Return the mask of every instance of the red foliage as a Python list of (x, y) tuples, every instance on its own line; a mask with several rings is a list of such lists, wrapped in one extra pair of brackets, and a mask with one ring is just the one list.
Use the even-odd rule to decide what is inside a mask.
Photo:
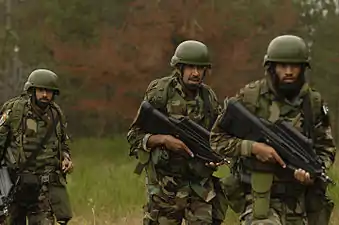
[(80, 43), (65, 43), (52, 36), (48, 39), (53, 48), (55, 59), (60, 68), (75, 78), (81, 78), (81, 86), (78, 90), (86, 92), (88, 97), (79, 100), (74, 107), (79, 110), (108, 110), (112, 112), (119, 112), (127, 117), (133, 117), (141, 97), (149, 82), (156, 77), (168, 75), (163, 71), (168, 71), (170, 59), (178, 41), (174, 40), (195, 39), (205, 42), (211, 50), (214, 65), (213, 75), (206, 80), (214, 88), (221, 99), (226, 95), (232, 95), (247, 82), (261, 76), (262, 72), (261, 62), (267, 45), (270, 39), (277, 35), (288, 31), (296, 26), (298, 17), (290, 0), (279, 1), (279, 5), (270, 6), (269, 10), (261, 8), (255, 13), (246, 2), (240, 7), (238, 1), (218, 1), (221, 6), (212, 0), (176, 0), (174, 5), (173, 0), (160, 0), (156, 1), (144, 0), (136, 0), (131, 5), (125, 21), (122, 27), (116, 28), (103, 24), (97, 28), (98, 37), (96, 43), (86, 47)]

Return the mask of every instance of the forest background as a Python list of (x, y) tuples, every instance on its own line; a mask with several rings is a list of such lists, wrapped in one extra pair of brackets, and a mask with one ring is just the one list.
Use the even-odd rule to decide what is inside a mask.
[[(202, 41), (210, 48), (213, 64), (212, 75), (206, 78), (206, 82), (215, 90), (220, 101), (227, 96), (235, 95), (236, 91), (250, 81), (262, 78), (264, 73), (262, 65), (264, 55), (269, 41), (277, 35), (294, 34), (303, 37), (310, 47), (312, 69), (308, 74), (308, 78), (315, 88), (322, 92), (329, 105), (335, 138), (339, 137), (339, 75), (339, 0), (128, 0), (69, 0), (65, 1), (27, 0), (0, 0), (0, 103), (20, 93), (29, 73), (36, 68), (48, 68), (56, 72), (60, 78), (61, 95), (57, 100), (64, 110), (69, 122), (69, 132), (73, 140), (73, 153), (76, 164), (75, 172), (69, 179), (69, 186), (75, 214), (74, 224), (125, 224), (140, 223), (141, 207), (144, 201), (143, 194), (143, 178), (132, 175), (134, 161), (128, 158), (128, 145), (124, 139), (129, 125), (135, 115), (148, 83), (153, 79), (168, 75), (171, 71), (169, 61), (177, 45), (183, 40), (192, 39)], [(335, 193), (339, 193), (334, 186), (332, 193), (334, 198), (338, 199)], [(231, 214), (228, 219), (234, 220), (235, 216)]]

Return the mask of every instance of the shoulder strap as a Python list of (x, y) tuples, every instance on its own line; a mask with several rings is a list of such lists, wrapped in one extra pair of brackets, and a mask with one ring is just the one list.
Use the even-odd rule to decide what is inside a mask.
[(22, 122), (25, 112), (27, 104), (27, 101), (20, 99), (16, 99), (18, 100), (13, 101), (12, 108), (11, 118), (12, 122), (12, 130), (14, 134), (20, 132), (20, 131), (22, 127)]
[(61, 140), (61, 138), (64, 134), (65, 136), (65, 131), (66, 119), (59, 105), (54, 102), (53, 101), (52, 108), (54, 108), (55, 109), (58, 115), (57, 117), (57, 121), (55, 121), (55, 125), (57, 125), (58, 120), (60, 120), (60, 132), (62, 133), (56, 132), (56, 136), (57, 135), (59, 140)]
[(318, 92), (312, 89), (310, 89), (309, 93), (311, 106), (313, 111), (313, 115), (314, 121), (319, 116), (321, 112), (320, 110), (322, 106), (322, 101), (321, 94)]
[(10, 109), (12, 109), (13, 105), (13, 102), (18, 98), (15, 98), (11, 99), (5, 102), (2, 106), (0, 112), (2, 113), (7, 110)]
[(165, 109), (168, 100), (174, 93), (170, 87), (174, 79), (173, 75), (168, 77), (166, 77), (159, 79), (153, 80), (148, 87), (146, 91), (146, 97), (153, 106), (158, 109), (162, 111)]
[(22, 94), (19, 96), (17, 96), (6, 101), (2, 106), (0, 112), (1, 113), (8, 109), (11, 109), (13, 107), (13, 103), (17, 100), (21, 100), (20, 99), (22, 100), (26, 98), (27, 98), (27, 94)]
[(314, 133), (314, 126), (316, 118), (319, 116), (321, 107), (321, 97), (320, 93), (315, 91), (311, 89), (310, 88), (308, 94), (305, 95), (303, 102), (302, 109), (303, 107), (304, 121), (303, 128), (304, 134), (308, 137), (313, 141), (315, 140)]
[(246, 85), (243, 89), (243, 102), (246, 106), (251, 112), (255, 112), (256, 109), (259, 105), (258, 100), (259, 102), (260, 88), (260, 81), (256, 81)]
[(11, 124), (12, 132), (15, 133), (20, 132), (22, 121), (25, 111), (26, 108), (25, 107), (27, 104), (27, 100), (20, 97), (16, 97), (12, 99), (11, 99), (4, 103), (4, 104), (2, 107), (1, 112), (6, 111), (4, 110), (9, 110), (11, 111), (9, 119)]
[(207, 129), (210, 130), (212, 127), (216, 118), (219, 115), (215, 115), (211, 101), (212, 96), (207, 86), (203, 85), (201, 89), (202, 98), (204, 103), (203, 108), (204, 106), (204, 114), (208, 119), (208, 125)]

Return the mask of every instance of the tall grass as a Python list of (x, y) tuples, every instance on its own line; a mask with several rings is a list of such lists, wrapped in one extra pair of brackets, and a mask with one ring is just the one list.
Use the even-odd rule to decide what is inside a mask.
[[(125, 140), (125, 137), (121, 136), (113, 139), (84, 139), (76, 140), (72, 145), (72, 155), (75, 165), (74, 173), (68, 177), (68, 188), (71, 198), (74, 214), (74, 218), (70, 224), (93, 225), (102, 225), (106, 224), (115, 225), (132, 225), (141, 224), (142, 209), (145, 199), (144, 176), (139, 176), (133, 173), (134, 168), (136, 164), (136, 160), (128, 156), (128, 145)], [(335, 202), (339, 202), (339, 185), (330, 187), (330, 194)], [(227, 225), (237, 224), (237, 216), (229, 210), (227, 218)], [(335, 181), (339, 181), (339, 165), (335, 165), (330, 174)], [(339, 224), (339, 210), (336, 206), (332, 216), (333, 220), (332, 225)], [(221, 177), (228, 174), (228, 168), (224, 167), (218, 170), (216, 175)]]
[(145, 197), (144, 192), (144, 184), (143, 177), (133, 173), (135, 161), (128, 156), (128, 147), (125, 139), (121, 137), (110, 140), (101, 140), (95, 139), (77, 140), (72, 146), (72, 155), (75, 165), (74, 171), (68, 180), (68, 189), (71, 197), (72, 207), (74, 211), (75, 221), (80, 220), (85, 221), (89, 224), (94, 224), (94, 220), (98, 224), (103, 224), (103, 220), (108, 222), (104, 224), (110, 224), (122, 217), (135, 214), (139, 214)]

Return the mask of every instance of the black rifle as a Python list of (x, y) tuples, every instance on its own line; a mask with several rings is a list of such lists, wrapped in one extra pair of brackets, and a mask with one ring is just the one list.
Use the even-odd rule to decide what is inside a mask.
[[(286, 167), (293, 170), (300, 168), (310, 173), (311, 177), (318, 178), (327, 183), (335, 183), (324, 173), (324, 169), (322, 161), (313, 148), (312, 140), (303, 135), (287, 122), (282, 120), (278, 120), (274, 123), (273, 123), (262, 118), (258, 118), (249, 111), (238, 101), (234, 99), (229, 99), (227, 102), (227, 107), (222, 117), (220, 124), (220, 128), (230, 135), (243, 139), (255, 141), (264, 143), (274, 148), (288, 166)], [(255, 165), (259, 165), (258, 160)], [(267, 164), (265, 163), (261, 163), (262, 165)]]
[(172, 117), (168, 117), (164, 114), (155, 108), (147, 101), (142, 101), (135, 124), (137, 125), (144, 131), (151, 134), (164, 134), (171, 135), (179, 139), (185, 143), (190, 150), (194, 153), (195, 157), (207, 162), (222, 163), (228, 163), (225, 158), (216, 153), (211, 150), (209, 143), (209, 131), (204, 128), (193, 121), (185, 117), (178, 119)]
[(8, 217), (9, 213), (9, 209), (10, 205), (13, 201), (15, 185), (13, 184), (11, 180), (8, 172), (8, 168), (0, 165), (0, 223), (4, 221)]

